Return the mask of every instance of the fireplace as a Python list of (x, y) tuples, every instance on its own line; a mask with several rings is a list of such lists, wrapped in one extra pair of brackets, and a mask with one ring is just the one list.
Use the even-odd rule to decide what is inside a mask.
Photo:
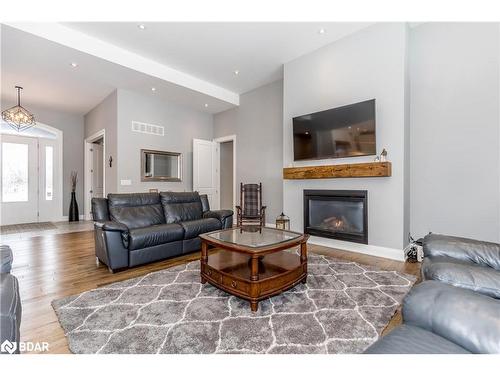
[(367, 191), (363, 190), (304, 190), (304, 232), (316, 236), (324, 237), (366, 244), (368, 243), (367, 196)]

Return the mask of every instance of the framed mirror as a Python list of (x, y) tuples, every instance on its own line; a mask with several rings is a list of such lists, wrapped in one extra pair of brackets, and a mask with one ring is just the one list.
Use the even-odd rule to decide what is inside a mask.
[(173, 181), (178, 182), (182, 181), (182, 157), (181, 153), (160, 151), (153, 150), (141, 149), (141, 181)]

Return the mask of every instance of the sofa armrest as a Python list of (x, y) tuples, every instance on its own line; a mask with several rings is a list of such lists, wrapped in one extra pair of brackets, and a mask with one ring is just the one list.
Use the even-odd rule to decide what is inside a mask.
[(91, 201), (91, 208), (92, 216), (94, 221), (108, 221), (110, 220), (108, 207), (108, 200), (105, 198), (92, 198)]
[(214, 211), (209, 211), (204, 213), (203, 216), (205, 218), (215, 218), (221, 222), (222, 223), (222, 227), (223, 229), (227, 229), (232, 227), (233, 219), (233, 211), (231, 210), (212, 210)]
[(215, 218), (221, 221), (222, 221), (228, 217), (233, 215), (233, 211), (231, 210), (211, 210), (213, 211), (208, 211), (203, 214), (203, 217), (206, 218)]
[(493, 298), (436, 281), (425, 281), (412, 288), (404, 300), (403, 309), (403, 319), (405, 323), (419, 327), (437, 334), (474, 353), (500, 353), (500, 301)]
[(477, 264), (491, 267), (500, 271), (500, 244), (458, 237), (449, 236), (431, 233), (424, 237), (423, 246), (424, 256), (429, 257), (448, 257)]
[(96, 227), (105, 231), (113, 231), (117, 232), (128, 233), (129, 232), (129, 228), (125, 225), (121, 223), (114, 221), (104, 221), (102, 222), (94, 222), (95, 227)]

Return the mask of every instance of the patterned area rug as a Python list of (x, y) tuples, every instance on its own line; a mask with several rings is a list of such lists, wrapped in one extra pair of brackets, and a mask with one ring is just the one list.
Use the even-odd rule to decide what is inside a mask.
[(316, 254), (309, 254), (307, 284), (300, 284), (284, 293), (261, 302), (257, 312), (251, 313), (249, 303), (206, 284), (200, 284), (199, 262), (192, 262), (136, 278), (116, 283), (80, 294), (53, 301), (52, 305), (67, 336), (70, 350), (75, 353), (360, 353), (376, 340), (395, 312), (401, 301), (416, 280), (414, 276), (375, 268)]

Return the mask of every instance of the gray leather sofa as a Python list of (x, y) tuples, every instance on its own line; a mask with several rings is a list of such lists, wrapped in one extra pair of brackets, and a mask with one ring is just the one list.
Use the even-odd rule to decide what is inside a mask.
[[(0, 343), (4, 343), (6, 339), (12, 343), (16, 343), (16, 347), (13, 353), (19, 353), (20, 329), (22, 309), (19, 291), (19, 286), (17, 278), (10, 274), (13, 258), (11, 248), (5, 245), (0, 245), (0, 258), (1, 262), (0, 283)], [(10, 354), (7, 350), (0, 352), (2, 354)]]
[(211, 211), (206, 195), (201, 196), (196, 192), (164, 192), (156, 193), (109, 194), (107, 198), (92, 198), (92, 209), (94, 222), (95, 246), (96, 255), (100, 262), (106, 264), (111, 271), (165, 259), (200, 250), (201, 246), (199, 234), (232, 227), (233, 210), (223, 210)]
[(413, 288), (405, 298), (403, 304), (403, 318), (404, 324), (396, 328), (368, 348), (364, 353), (371, 354), (455, 354), (478, 353), (500, 353), (500, 301), (484, 295), (436, 281), (425, 281)]
[(422, 280), (435, 280), (478, 292), (494, 298), (500, 298), (500, 244), (458, 237), (435, 234), (428, 234), (423, 241), (424, 258), (421, 269)]

